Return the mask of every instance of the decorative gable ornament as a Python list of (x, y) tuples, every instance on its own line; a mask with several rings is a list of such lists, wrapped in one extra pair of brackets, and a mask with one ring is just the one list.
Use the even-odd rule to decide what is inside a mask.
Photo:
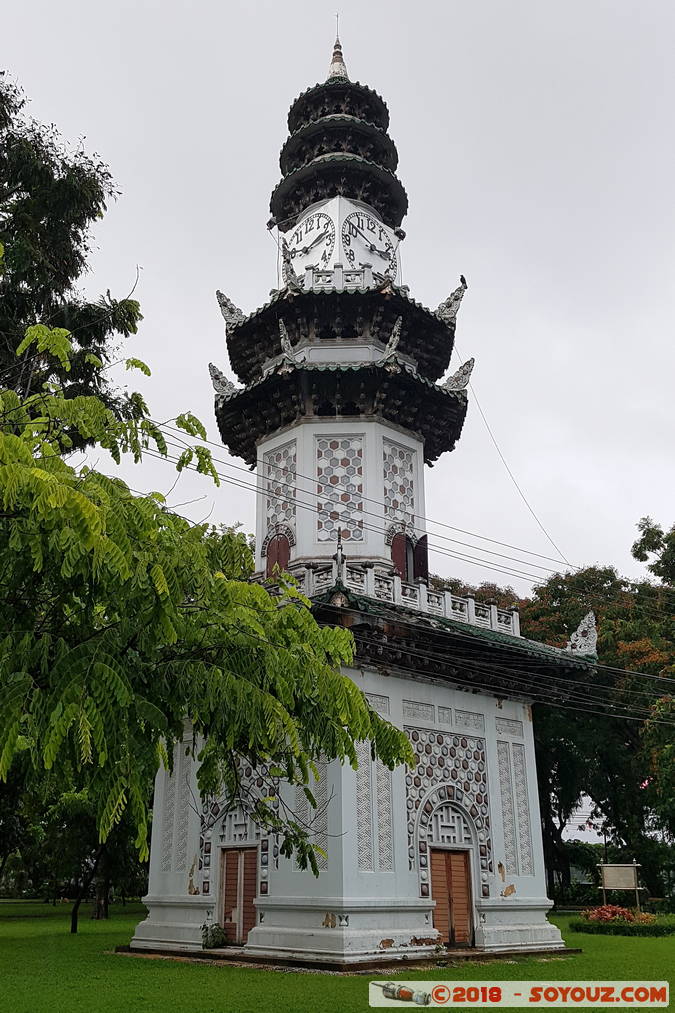
[(229, 398), (235, 395), (239, 389), (225, 375), (221, 370), (212, 363), (209, 363), (209, 371), (214, 389), (217, 395), (223, 398)]
[(458, 310), (467, 288), (467, 282), (463, 275), (460, 275), (460, 286), (454, 290), (448, 298), (437, 307), (436, 314), (447, 326), (454, 326)]
[(279, 325), (280, 341), (282, 353), (282, 360), (277, 371), (282, 374), (290, 372), (294, 366), (299, 364), (305, 361), (305, 356), (299, 357), (292, 346), (284, 320), (279, 317)]
[(593, 655), (597, 654), (597, 631), (596, 620), (594, 612), (590, 611), (581, 622), (576, 630), (569, 639), (566, 649), (571, 653), (589, 655)]
[(376, 364), (380, 366), (384, 366), (389, 372), (399, 372), (400, 368), (396, 361), (396, 352), (400, 339), (403, 320), (403, 316), (399, 316), (395, 322), (387, 345), (383, 356)]
[(471, 357), (451, 376), (445, 382), (441, 388), (450, 392), (464, 391), (468, 386), (475, 363), (475, 359)]
[(293, 265), (290, 251), (285, 237), (282, 241), (282, 279), (285, 287), (292, 291), (300, 291), (302, 287), (300, 279), (296, 273)]
[(216, 297), (223, 317), (227, 326), (235, 326), (241, 323), (245, 318), (243, 313), (225, 294), (216, 289)]

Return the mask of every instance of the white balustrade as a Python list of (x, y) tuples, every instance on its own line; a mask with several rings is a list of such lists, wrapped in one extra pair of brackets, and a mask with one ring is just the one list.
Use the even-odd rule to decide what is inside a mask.
[(309, 597), (322, 594), (340, 582), (349, 590), (366, 597), (416, 610), (420, 612), (515, 636), (520, 636), (519, 615), (517, 609), (501, 609), (496, 604), (476, 602), (472, 596), (458, 596), (446, 590), (437, 590), (420, 581), (416, 584), (403, 581), (397, 574), (380, 570), (370, 563), (352, 564), (342, 560), (339, 566), (336, 561), (326, 565), (291, 565), (291, 572), (296, 579), (300, 590)]

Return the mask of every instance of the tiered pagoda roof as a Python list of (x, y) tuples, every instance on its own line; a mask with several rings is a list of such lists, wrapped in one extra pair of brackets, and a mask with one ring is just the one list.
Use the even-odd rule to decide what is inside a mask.
[(389, 114), (384, 100), (367, 86), (349, 80), (339, 41), (337, 39), (328, 79), (302, 93), (292, 105), (288, 117), (289, 137), (281, 150), (280, 165), (283, 177), (273, 192), (269, 209), (281, 232), (292, 229), (299, 214), (314, 202), (339, 195), (369, 204), (389, 227), (399, 227), (407, 210), (408, 202), (406, 192), (395, 174), (398, 158), (395, 145), (387, 133)]
[[(321, 278), (297, 277), (291, 268), (281, 289), (272, 291), (270, 301), (247, 317), (223, 297), (227, 324), (227, 342), (231, 365), (243, 388), (221, 388), (216, 398), (216, 415), (222, 439), (231, 453), (255, 467), (258, 441), (303, 418), (382, 418), (417, 434), (424, 442), (424, 458), (428, 464), (456, 446), (466, 413), (467, 401), (465, 390), (449, 390), (436, 384), (449, 367), (455, 331), (454, 316), (431, 311), (409, 297), (408, 289), (362, 265), (363, 271), (326, 270)], [(399, 225), (408, 206), (405, 192), (395, 173), (399, 156), (387, 131), (389, 116), (385, 101), (372, 89), (349, 80), (340, 45), (337, 40), (327, 80), (305, 91), (292, 104), (288, 118), (289, 135), (280, 154), (283, 178), (272, 195), (272, 213), (281, 234), (315, 201), (340, 196), (369, 205), (391, 229)], [(388, 348), (396, 327), (396, 349)]]
[(232, 396), (217, 398), (216, 413), (221, 436), (233, 455), (243, 458), (253, 468), (256, 464), (258, 440), (308, 416), (321, 418), (377, 416), (418, 434), (424, 441), (425, 463), (433, 463), (444, 452), (452, 450), (461, 432), (467, 406), (465, 391), (449, 391), (420, 376), (411, 364), (396, 362), (395, 371), (383, 364), (376, 363), (285, 363)]
[(395, 321), (399, 316), (403, 317), (399, 347), (399, 352), (415, 360), (419, 373), (428, 380), (437, 381), (448, 369), (454, 342), (454, 325), (448, 326), (436, 314), (409, 297), (406, 289), (390, 284), (385, 287), (348, 291), (331, 289), (292, 293), (284, 289), (275, 293), (267, 304), (227, 329), (227, 345), (231, 365), (241, 383), (250, 384), (260, 377), (265, 363), (281, 353), (279, 320), (283, 319), (293, 346), (317, 343), (325, 347), (373, 340), (385, 347)]

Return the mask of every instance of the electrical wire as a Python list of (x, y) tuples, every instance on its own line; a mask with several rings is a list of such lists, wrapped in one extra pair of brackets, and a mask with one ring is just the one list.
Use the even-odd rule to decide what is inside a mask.
[[(497, 564), (490, 560), (464, 553), (453, 552), (446, 548), (430, 541), (429, 546), (435, 553), (495, 571), (506, 576), (530, 580), (536, 584), (541, 579), (540, 575)], [(217, 472), (219, 479), (236, 487), (246, 489), (260, 496), (267, 496), (283, 502), (290, 500), (299, 508), (315, 513), (318, 495), (304, 489), (303, 494), (310, 498), (310, 502), (300, 500), (296, 494), (275, 494), (249, 482)], [(643, 602), (636, 601), (631, 604), (653, 618), (659, 620), (667, 613), (662, 613), (657, 609), (651, 609)], [(363, 525), (364, 529), (387, 535), (389, 528), (367, 521)], [(179, 446), (169, 437), (166, 444), (174, 449), (182, 451), (189, 448), (189, 444), (182, 440)], [(586, 595), (591, 599), (606, 605), (606, 600), (597, 591), (587, 590)], [(239, 471), (246, 471), (239, 466), (230, 464), (214, 457), (213, 460)], [(163, 459), (162, 454), (147, 450), (148, 455)], [(179, 458), (170, 456), (165, 458), (176, 465)], [(382, 519), (371, 511), (362, 510), (362, 513)], [(613, 595), (630, 594), (628, 591), (619, 590)], [(470, 546), (481, 551), (489, 551), (476, 546)], [(193, 470), (198, 470), (191, 464), (186, 466)]]
[[(454, 662), (463, 666), (466, 671), (471, 671), (486, 678), (496, 675), (505, 675), (521, 685), (520, 693), (525, 698), (534, 702), (578, 712), (643, 722), (648, 718), (655, 723), (675, 728), (675, 722), (652, 718), (650, 711), (625, 710), (616, 714), (595, 710), (592, 705), (614, 708), (617, 706), (598, 700), (573, 697), (574, 706), (554, 702), (543, 692), (532, 688), (531, 682), (527, 676), (519, 675), (517, 670), (484, 663), (477, 665), (468, 665), (466, 659), (448, 654), (440, 655), (432, 655), (412, 649), (401, 648), (401, 652), (411, 657), (438, 661), (443, 663)], [(500, 695), (493, 682), (477, 682), (473, 680), (469, 682), (454, 680), (450, 677), (448, 681), (471, 688), (485, 689), (495, 696)], [(410, 671), (394, 662), (381, 661), (380, 667), (406, 672)], [(369, 640), (352, 631), (356, 641), (371, 647), (378, 647), (377, 642)], [(378, 667), (378, 661), (370, 657), (367, 663)]]
[[(449, 551), (444, 547), (436, 546), (430, 542), (433, 552), (474, 565), (478, 565), (510, 577), (524, 577), (533, 581), (538, 579), (537, 575), (497, 566), (481, 558)], [(274, 498), (282, 501), (292, 498), (298, 508), (308, 510), (314, 513), (316, 509), (315, 504), (302, 502), (295, 497), (267, 493), (258, 487), (239, 479), (217, 472), (219, 479), (233, 486), (245, 489), (259, 495), (270, 495)], [(641, 602), (631, 602), (633, 606), (640, 609), (656, 621), (661, 621), (663, 615), (667, 614), (654, 610), (650, 610)], [(587, 591), (586, 596), (591, 600), (606, 606), (607, 602), (598, 592)], [(167, 460), (171, 463), (178, 464), (178, 458), (169, 456), (165, 458), (162, 454), (149, 450), (145, 452), (161, 460)], [(387, 533), (387, 528), (367, 522), (363, 525), (366, 530), (371, 530), (377, 533)], [(198, 470), (194, 465), (185, 465), (192, 470)], [(620, 590), (616, 595), (623, 594), (629, 594)]]
[[(527, 687), (527, 693), (538, 694), (547, 699), (549, 695), (532, 687), (532, 678), (541, 677), (540, 669), (529, 672), (492, 662), (477, 660), (462, 654), (452, 654), (445, 651), (441, 654), (409, 647), (397, 640), (387, 640), (386, 645), (368, 638), (353, 629), (351, 631), (357, 641), (376, 649), (382, 646), (401, 654), (445, 664), (450, 661), (463, 666), (468, 671), (478, 671), (484, 674), (490, 672), (506, 676)], [(564, 686), (565, 694), (574, 702), (587, 704), (592, 703), (617, 708), (635, 715), (650, 716), (651, 709), (643, 704), (632, 704), (615, 701), (602, 693), (602, 687), (571, 678), (551, 676), (559, 693)], [(660, 695), (654, 694), (657, 700)]]
[[(447, 536), (434, 532), (433, 537), (438, 538), (517, 562), (532, 566), (552, 573), (559, 572), (550, 567), (524, 560)], [(339, 489), (346, 490), (346, 486), (340, 482), (334, 484), (324, 481), (318, 477), (313, 478), (280, 466), (274, 465), (272, 470), (291, 474), (294, 479), (300, 478), (315, 486), (320, 486), (334, 491)], [(251, 475), (250, 469), (235, 464), (230, 461), (212, 455), (213, 460), (227, 467)], [(463, 531), (433, 519), (417, 515), (418, 520), (426, 524), (436, 524), (458, 531)], [(360, 501), (371, 503), (386, 509), (386, 504), (381, 500), (363, 495), (359, 495)], [(180, 438), (184, 435), (182, 431), (170, 426), (161, 427), (163, 431), (167, 430), (175, 434)], [(211, 440), (204, 440), (200, 438), (200, 442), (208, 444), (222, 450), (222, 446)], [(262, 458), (257, 458), (257, 464), (268, 467)], [(506, 543), (502, 543), (492, 539), (485, 539), (510, 548)], [(478, 538), (487, 538), (470, 532), (464, 532)], [(539, 558), (550, 559), (537, 553), (531, 553)], [(302, 490), (298, 491), (311, 495), (311, 490)], [(380, 517), (380, 514), (370, 513), (370, 515)], [(294, 488), (287, 483), (289, 490)], [(529, 552), (529, 550), (521, 549), (520, 551)], [(360, 511), (365, 513), (369, 511)]]
[[(457, 544), (496, 556), (553, 573), (559, 573), (560, 570), (544, 566), (533, 561), (507, 555), (488, 548), (446, 536), (438, 532), (432, 532), (432, 537)], [(440, 526), (506, 547), (554, 562), (561, 562), (565, 560), (557, 560), (521, 547), (511, 545), (479, 534), (454, 527), (444, 522), (432, 518), (420, 516), (419, 521)], [(274, 471), (290, 474), (294, 479), (301, 478), (314, 486), (319, 485), (330, 490), (347, 489), (345, 485), (339, 482), (333, 485), (320, 479), (294, 472), (290, 469), (274, 465)], [(213, 460), (231, 469), (250, 474), (249, 469), (212, 455)], [(381, 500), (361, 495), (360, 499), (364, 502), (368, 502), (386, 509), (386, 504)], [(159, 427), (174, 433), (187, 446), (181, 431), (171, 426), (164, 426), (158, 423)], [(653, 584), (657, 592), (665, 594), (672, 593), (675, 599), (675, 592), (669, 592), (667, 588), (660, 588)], [(200, 442), (222, 449), (222, 445), (207, 439)], [(574, 566), (568, 563), (569, 568), (577, 572), (581, 572), (583, 568)], [(257, 464), (266, 467), (266, 462), (262, 459), (257, 457)], [(528, 575), (528, 579), (538, 580), (537, 575)], [(299, 490), (308, 495), (313, 495), (310, 490)], [(618, 594), (631, 592), (619, 590)], [(369, 513), (380, 518), (380, 514)]]
[[(473, 385), (469, 381), (469, 387), (487, 431), (494, 446), (507, 472), (526, 507), (547, 539), (552, 545), (568, 566), (572, 565), (546, 529), (531, 505), (507, 462), (505, 457), (488, 422), (487, 418), (481, 406)], [(461, 356), (455, 341), (453, 348), (461, 364)]]

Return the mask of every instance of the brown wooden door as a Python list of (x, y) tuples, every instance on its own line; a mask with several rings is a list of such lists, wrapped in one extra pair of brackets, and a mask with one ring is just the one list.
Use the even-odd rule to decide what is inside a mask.
[(472, 944), (472, 926), (469, 852), (438, 849), (431, 849), (431, 872), (432, 896), (436, 903), (434, 915), (434, 924), (441, 935), (442, 941), (450, 945), (467, 946)]
[(222, 851), (222, 873), (221, 877), (223, 905), (223, 915), (222, 922), (228, 942), (242, 945), (247, 941), (248, 933), (255, 926), (256, 916), (254, 901), (257, 891), (257, 848), (247, 848), (239, 849), (229, 848)]

